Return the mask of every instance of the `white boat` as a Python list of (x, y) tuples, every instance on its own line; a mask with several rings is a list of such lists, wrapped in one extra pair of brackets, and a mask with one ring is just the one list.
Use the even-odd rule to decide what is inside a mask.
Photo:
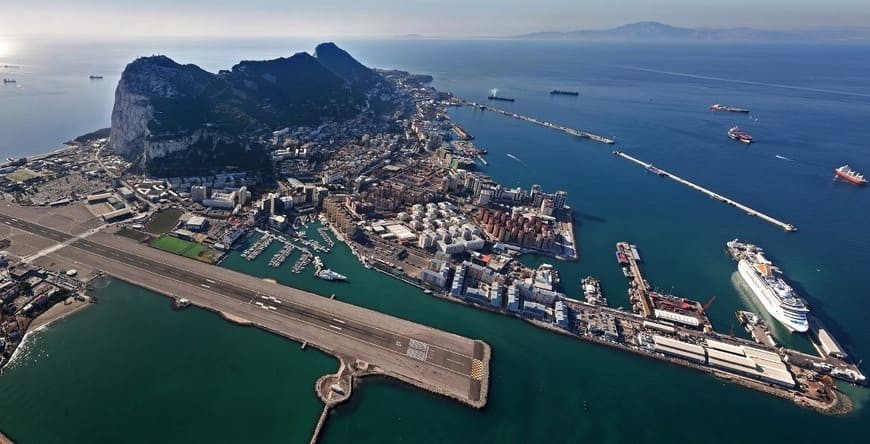
[(754, 245), (741, 243), (735, 240), (727, 244), (730, 253), (738, 263), (739, 274), (749, 287), (755, 297), (768, 312), (772, 316), (790, 330), (802, 333), (808, 331), (808, 322), (807, 317), (809, 310), (805, 302), (795, 294), (791, 286), (787, 284), (781, 276), (780, 270), (771, 263), (763, 254), (763, 250)]
[(337, 280), (347, 280), (347, 277), (329, 269), (324, 269), (317, 272), (316, 277), (326, 280), (330, 281)]

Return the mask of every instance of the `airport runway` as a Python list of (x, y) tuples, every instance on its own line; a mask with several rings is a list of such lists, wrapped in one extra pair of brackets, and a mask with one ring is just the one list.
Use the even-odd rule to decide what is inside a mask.
[[(225, 312), (239, 306), (239, 310), (231, 314), (254, 321), (293, 338), (305, 340), (321, 349), (334, 351), (342, 357), (359, 359), (385, 369), (390, 375), (477, 406), (482, 406), (486, 399), (486, 384), (481, 383), (488, 377), (487, 346), (483, 343), (291, 288), (266, 282), (260, 279), (151, 248), (128, 239), (100, 232), (90, 238), (74, 240), (68, 246), (53, 253), (80, 262), (92, 262), (94, 266), (117, 278), (135, 283), (146, 280), (147, 287), (169, 294), (207, 295), (203, 298), (192, 298), (195, 304)], [(75, 236), (18, 218), (0, 214), (0, 223), (60, 243), (69, 241)], [(209, 307), (209, 302), (215, 294), (233, 300), (237, 304), (227, 305), (226, 301)], [(102, 260), (87, 260), (95, 255)]]

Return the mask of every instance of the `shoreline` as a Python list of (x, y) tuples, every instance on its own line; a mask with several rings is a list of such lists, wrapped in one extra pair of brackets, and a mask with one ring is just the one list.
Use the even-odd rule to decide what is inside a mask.
[(32, 320), (28, 326), (26, 331), (36, 330), (40, 328), (46, 327), (56, 322), (64, 319), (86, 308), (95, 303), (95, 298), (89, 295), (83, 295), (84, 301), (77, 300), (73, 295), (69, 297), (74, 299), (70, 304), (66, 304), (65, 301), (60, 301)]
[[(19, 352), (32, 333), (48, 328), (53, 323), (63, 320), (72, 315), (81, 311), (95, 303), (96, 299), (89, 295), (85, 294), (81, 296), (86, 299), (83, 301), (76, 300), (74, 295), (69, 297), (74, 299), (70, 304), (66, 304), (62, 301), (58, 302), (29, 322), (23, 331), (22, 339), (16, 343), (9, 359), (2, 363), (0, 367), (0, 376), (8, 366), (14, 362)], [(2, 433), (0, 433), (0, 444), (3, 444), (2, 437)]]
[[(433, 291), (428, 295), (444, 301), (520, 320), (542, 329), (573, 338), (588, 343), (595, 344), (637, 356), (641, 356), (665, 363), (707, 374), (726, 382), (789, 401), (799, 407), (812, 410), (825, 415), (834, 416), (848, 415), (854, 411), (854, 405), (847, 394), (834, 387), (827, 390), (831, 400), (827, 403), (814, 402), (791, 390), (740, 375), (661, 354), (648, 352), (641, 349), (592, 336), (575, 333), (538, 320), (528, 318), (519, 314), (454, 297), (439, 291)], [(373, 270), (409, 285), (424, 290), (428, 288), (420, 283), (410, 281), (411, 277), (404, 274), (396, 274), (374, 265)], [(352, 252), (356, 250), (345, 240), (330, 223), (329, 227)]]
[(0, 433), (0, 444), (14, 444), (14, 441), (9, 438), (1, 432)]

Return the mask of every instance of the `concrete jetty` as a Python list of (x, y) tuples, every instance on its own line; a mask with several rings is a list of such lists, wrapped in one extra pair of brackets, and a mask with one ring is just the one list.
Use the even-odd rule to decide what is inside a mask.
[(715, 192), (680, 177), (672, 173), (656, 167), (651, 164), (638, 159), (621, 151), (614, 151), (613, 154), (640, 165), (659, 176), (668, 178), (686, 186), (709, 196), (714, 199), (735, 207), (747, 213), (748, 215), (757, 217), (765, 221), (778, 226), (789, 232), (797, 231), (797, 227), (791, 224), (782, 221)]
[(462, 104), (467, 106), (490, 111), (510, 117), (552, 129), (564, 132), (573, 136), (585, 138), (598, 142), (606, 144), (615, 144), (614, 140), (592, 133), (541, 120), (531, 117), (522, 115), (488, 105), (480, 104), (468, 101), (463, 101)]
[[(174, 298), (187, 298), (193, 304), (235, 319), (242, 319), (261, 329), (307, 344), (348, 362), (365, 362), (366, 373), (387, 376), (456, 400), (479, 409), (486, 404), (489, 373), (489, 346), (485, 343), (279, 284), (155, 249), (130, 239), (101, 231), (86, 239), (79, 239), (41, 259), (45, 266), (75, 267), (84, 273), (100, 270), (105, 274)], [(43, 210), (18, 207), (1, 207), (0, 224), (10, 231), (14, 243), (28, 243), (34, 240), (65, 242), (75, 235), (32, 222), (44, 219)]]

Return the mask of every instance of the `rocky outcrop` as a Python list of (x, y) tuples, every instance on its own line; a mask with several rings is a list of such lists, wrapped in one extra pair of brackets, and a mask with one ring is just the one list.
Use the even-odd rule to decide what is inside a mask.
[(377, 83), (380, 75), (362, 65), (332, 43), (328, 47), (318, 46), (318, 51), (324, 54), (324, 61), (306, 53), (299, 53), (290, 57), (264, 61), (244, 61), (214, 75), (194, 65), (181, 65), (165, 56), (142, 57), (127, 65), (116, 89), (110, 136), (112, 145), (118, 154), (132, 160), (138, 160), (146, 172), (182, 174), (214, 169), (236, 168), (253, 169), (269, 167), (264, 147), (257, 140), (271, 131), (291, 125), (313, 123), (326, 119), (348, 119), (368, 108), (366, 90)]
[(349, 83), (353, 88), (362, 91), (366, 91), (374, 86), (379, 82), (383, 82), (382, 77), (356, 60), (348, 53), (340, 48), (332, 42), (320, 43), (315, 49), (314, 56), (318, 62), (337, 75)]

